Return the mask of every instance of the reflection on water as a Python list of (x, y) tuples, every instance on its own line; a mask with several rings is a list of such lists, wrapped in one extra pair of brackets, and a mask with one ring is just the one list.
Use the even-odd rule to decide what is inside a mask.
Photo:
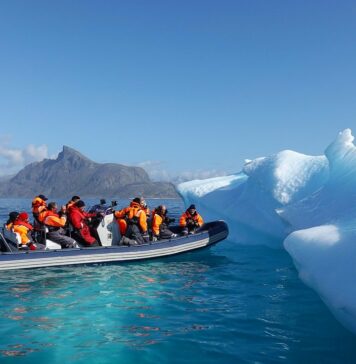
[(300, 282), (290, 259), (285, 252), (266, 248), (237, 246), (234, 242), (225, 241), (211, 248), (148, 262), (23, 270), (2, 272), (0, 276), (0, 300), (2, 307), (0, 314), (0, 363), (13, 363), (16, 356), (16, 363), (117, 363), (221, 363), (328, 362), (356, 362), (355, 337), (340, 326), (333, 318), (317, 296)]
[[(281, 252), (260, 248), (240, 248), (229, 242), (225, 244), (197, 252), (144, 263), (129, 263), (121, 265), (106, 265), (52, 268), (11, 272), (0, 277), (0, 302), (6, 302), (0, 316), (1, 338), (0, 353), (4, 359), (17, 356), (30, 360), (41, 361), (42, 356), (54, 355), (53, 362), (67, 361), (92, 362), (99, 355), (102, 361), (108, 363), (117, 358), (125, 358), (128, 363), (138, 359), (142, 362), (173, 361), (234, 363), (239, 360), (264, 362), (272, 356), (275, 361), (298, 362), (300, 358), (309, 358), (329, 351), (323, 340), (329, 341), (339, 335), (343, 336), (343, 350), (354, 356), (354, 337), (337, 324), (315, 295), (300, 283), (288, 257)], [(337, 350), (329, 354), (331, 358), (346, 358), (345, 353)], [(308, 314), (320, 315), (317, 328)], [(304, 352), (308, 348), (317, 348), (316, 352)], [(201, 357), (200, 352), (207, 353), (208, 357)]]

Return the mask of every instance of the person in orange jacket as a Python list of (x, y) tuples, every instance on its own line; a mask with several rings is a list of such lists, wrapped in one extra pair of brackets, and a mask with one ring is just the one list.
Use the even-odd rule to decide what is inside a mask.
[(194, 234), (198, 228), (200, 228), (203, 224), (204, 223), (203, 219), (200, 214), (196, 211), (196, 208), (194, 204), (193, 204), (188, 207), (188, 209), (181, 215), (180, 219), (179, 224), (182, 229), (182, 231), (183, 235)]
[(148, 240), (147, 221), (147, 217), (145, 212), (142, 207), (141, 203), (141, 199), (137, 197), (138, 198), (133, 199), (129, 207), (125, 211), (125, 216), (124, 218), (127, 224), (127, 227), (124, 235), (122, 239), (122, 244), (143, 244)]
[(14, 232), (19, 234), (21, 239), (21, 244), (19, 247), (19, 249), (27, 250), (28, 249), (32, 250), (36, 250), (37, 248), (29, 234), (30, 234), (33, 229), (33, 227), (29, 222), (29, 217), (27, 213), (25, 212), (20, 212), (17, 217), (13, 223), (13, 230)]
[(139, 198), (135, 198), (130, 204), (129, 206), (122, 209), (114, 212), (114, 216), (116, 219), (119, 226), (120, 233), (123, 237), (126, 233), (128, 224), (127, 225), (127, 221), (129, 218), (129, 214), (132, 208), (138, 208), (138, 204), (140, 205), (140, 209), (144, 211), (146, 215), (146, 224), (143, 223), (143, 218), (141, 221), (140, 226), (141, 230), (146, 230), (147, 232), (148, 219), (149, 213), (150, 215), (150, 210), (146, 203), (143, 199)]
[(170, 222), (174, 221), (174, 219), (169, 219), (167, 215), (167, 210), (165, 205), (160, 205), (153, 211), (152, 216), (152, 240), (154, 241), (162, 239), (168, 239), (178, 236), (172, 232), (169, 228), (168, 226)]
[(119, 227), (120, 232), (121, 236), (124, 236), (126, 233), (127, 228), (126, 215), (128, 214), (130, 207), (130, 206), (114, 212), (114, 216), (116, 220)]
[(35, 221), (39, 222), (39, 217), (40, 213), (46, 210), (47, 206), (46, 202), (48, 199), (47, 197), (41, 194), (37, 196), (32, 200), (32, 213), (35, 220)]
[(67, 220), (65, 212), (65, 207), (62, 207), (60, 214), (57, 213), (58, 207), (55, 202), (50, 202), (47, 207), (47, 210), (43, 211), (39, 216), (39, 220), (48, 228), (47, 238), (59, 244), (64, 248), (71, 248), (78, 247), (77, 243), (74, 239), (70, 237), (65, 235), (64, 227)]
[(143, 199), (142, 198), (140, 202), (142, 210), (145, 212), (147, 219), (150, 215), (150, 210), (145, 200)]

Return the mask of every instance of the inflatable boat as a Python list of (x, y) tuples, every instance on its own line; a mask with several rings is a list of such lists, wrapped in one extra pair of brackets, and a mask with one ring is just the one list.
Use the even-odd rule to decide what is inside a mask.
[[(120, 236), (115, 219), (113, 217), (113, 210), (109, 207), (105, 212), (104, 216), (101, 220), (97, 222), (96, 230), (100, 241), (101, 246), (97, 247), (83, 247), (68, 249), (63, 249), (56, 243), (45, 239), (45, 250), (22, 251), (17, 248), (19, 239), (17, 234), (4, 228), (0, 234), (0, 243), (1, 247), (0, 260), (0, 270), (7, 270), (70, 265), (91, 264), (134, 261), (164, 257), (203, 248), (218, 242), (224, 239), (228, 236), (228, 225), (223, 221), (215, 221), (204, 224), (196, 233), (185, 236), (178, 236), (171, 239), (147, 242), (146, 244), (129, 246), (118, 245), (120, 240)], [(179, 227), (172, 227), (170, 230), (178, 232)]]

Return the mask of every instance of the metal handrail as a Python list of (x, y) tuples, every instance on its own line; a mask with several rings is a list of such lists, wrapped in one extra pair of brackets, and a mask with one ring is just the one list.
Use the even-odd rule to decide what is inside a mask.
[(9, 251), (9, 252), (13, 253), (14, 252), (11, 247), (8, 243), (3, 234), (3, 229), (5, 228), (1, 228), (2, 232), (1, 230), (0, 235), (1, 240), (2, 240)]

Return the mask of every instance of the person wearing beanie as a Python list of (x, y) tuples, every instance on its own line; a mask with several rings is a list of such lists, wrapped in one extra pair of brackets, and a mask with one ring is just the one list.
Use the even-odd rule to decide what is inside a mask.
[(188, 209), (181, 215), (180, 219), (179, 224), (182, 229), (183, 236), (184, 235), (193, 234), (202, 226), (204, 222), (202, 217), (201, 216), (196, 210), (196, 206), (193, 204), (188, 207)]
[(76, 202), (80, 200), (80, 197), (76, 195), (72, 196), (71, 200), (67, 202), (66, 206), (66, 210), (69, 211), (69, 210)]
[(78, 202), (77, 200), (75, 204), (76, 206), (76, 207), (80, 208), (85, 207), (85, 205), (84, 201), (80, 200), (78, 200)]
[(132, 202), (136, 203), (141, 204), (141, 198), (139, 197), (137, 197), (133, 199)]
[(77, 200), (71, 207), (68, 212), (69, 221), (74, 229), (73, 233), (73, 237), (81, 244), (87, 247), (99, 246), (98, 242), (91, 231), (89, 226), (87, 222), (91, 218), (97, 216), (97, 213), (89, 213), (84, 210), (85, 204), (83, 200)]
[(13, 228), (13, 224), (14, 222), (17, 218), (19, 214), (19, 212), (15, 211), (13, 211), (9, 213), (9, 217), (6, 223), (5, 222), (5, 227), (7, 230), (11, 230)]

